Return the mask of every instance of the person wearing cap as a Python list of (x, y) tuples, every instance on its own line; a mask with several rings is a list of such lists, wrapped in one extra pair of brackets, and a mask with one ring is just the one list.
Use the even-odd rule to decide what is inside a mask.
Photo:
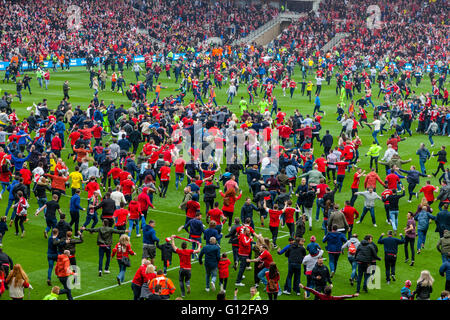
[(378, 244), (384, 244), (385, 257), (386, 279), (387, 284), (390, 284), (390, 280), (395, 281), (395, 267), (397, 256), (398, 249), (398, 245), (405, 243), (404, 237), (400, 233), (400, 239), (394, 238), (393, 235), (393, 231), (389, 230), (387, 238), (383, 238), (385, 233), (382, 233), (378, 241)]
[(170, 242), (171, 242), (171, 238), (167, 237), (166, 239), (165, 237), (165, 243), (161, 245), (158, 243), (156, 243), (156, 247), (160, 250), (161, 250), (161, 258), (163, 263), (163, 267), (164, 275), (167, 275), (167, 271), (168, 267), (172, 264), (172, 255), (174, 251)]
[(401, 300), (413, 300), (414, 295), (410, 289), (412, 284), (410, 280), (406, 280), (405, 282), (405, 286), (401, 289)]
[(316, 238), (313, 234), (310, 238), (310, 243), (307, 245), (306, 250), (312, 255), (310, 256), (315, 256), (319, 253), (320, 249), (321, 249), (319, 244), (316, 243)]

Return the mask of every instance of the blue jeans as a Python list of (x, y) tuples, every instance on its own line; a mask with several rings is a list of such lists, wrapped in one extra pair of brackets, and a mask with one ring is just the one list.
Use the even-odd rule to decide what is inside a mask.
[(367, 212), (370, 211), (370, 212), (372, 219), (372, 223), (375, 224), (376, 224), (375, 218), (375, 214), (374, 209), (373, 207), (370, 208), (364, 207), (363, 210), (360, 220), (360, 222), (361, 224)]
[(205, 265), (206, 277), (206, 288), (210, 289), (210, 282), (216, 283), (217, 271), (217, 267), (215, 268), (211, 268)]
[(90, 223), (92, 219), (94, 222), (92, 225), (92, 228), (96, 228), (95, 227), (98, 222), (98, 218), (97, 213), (95, 210), (93, 215), (92, 213), (92, 215), (88, 213), (86, 217), (86, 222), (82, 225), (85, 227), (87, 227)]
[(432, 146), (433, 144), (434, 146), (434, 142), (432, 138), (434, 134), (434, 133), (430, 131), (428, 135), (428, 138)]
[(49, 254), (47, 255), (48, 265), (48, 274), (47, 279), (50, 280), (52, 275), (54, 265), (57, 260), (57, 254)]
[(52, 228), (56, 228), (57, 222), (57, 221), (56, 217), (52, 218), (47, 218), (46, 216), (46, 221), (47, 227), (45, 228), (45, 232), (47, 233), (52, 230), (54, 229)]
[(110, 261), (111, 255), (111, 249), (112, 248), (108, 247), (99, 246), (99, 271), (102, 271), (103, 263), (103, 259), (106, 254), (106, 257), (105, 270), (109, 270)]
[(399, 211), (389, 211), (390, 216), (390, 220), (394, 231), (396, 231), (398, 226), (398, 219)]
[(427, 232), (428, 230), (426, 229), (424, 230), (417, 230), (418, 239), (417, 246), (417, 250), (421, 250), (423, 244), (424, 246), (425, 244)]
[(298, 293), (299, 291), (299, 285), (301, 277), (301, 271), (302, 265), (297, 263), (289, 263), (288, 266), (288, 272), (284, 288), (285, 291), (291, 292), (292, 275), (293, 277), (294, 275), (294, 282), (293, 286), (294, 292)]
[(131, 233), (134, 226), (135, 224), (136, 226), (136, 234), (139, 234), (139, 220), (137, 219), (129, 219), (129, 231), (128, 236), (131, 237)]
[[(8, 199), (8, 204), (5, 212), (5, 216), (8, 216), (9, 211), (11, 207), (14, 203), (14, 199)], [(11, 221), (13, 219), (15, 215), (14, 211), (13, 209), (13, 213), (11, 217)]]
[(3, 194), (6, 190), (9, 184), (8, 182), (1, 182), (2, 189), (1, 193), (3, 196)]
[(330, 272), (336, 272), (338, 260), (339, 260), (340, 253), (330, 253), (328, 254), (329, 258)]
[(177, 191), (178, 189), (179, 184), (181, 184), (183, 182), (184, 178), (184, 174), (182, 173), (176, 173), (175, 175), (176, 179), (175, 183)]
[(117, 260), (119, 265), (119, 272), (118, 277), (122, 283), (125, 279), (125, 275), (126, 267), (122, 262), (121, 260)]
[(421, 159), (420, 157), (419, 161), (420, 165), (421, 173), (424, 174), (426, 173), (426, 170), (425, 165), (426, 159)]
[(321, 208), (319, 204), (322, 199), (316, 198), (316, 220), (319, 220), (319, 217)]
[(258, 274), (258, 278), (261, 280), (264, 285), (267, 285), (267, 280), (265, 276), (265, 273), (270, 270), (267, 268), (263, 268)]
[(379, 145), (379, 141), (377, 140), (377, 136), (379, 132), (379, 130), (374, 130), (372, 133), (372, 137), (373, 137), (375, 142)]
[(358, 264), (354, 256), (349, 256), (348, 259), (349, 263), (350, 263), (352, 268), (351, 279), (355, 280), (357, 275), (357, 268)]

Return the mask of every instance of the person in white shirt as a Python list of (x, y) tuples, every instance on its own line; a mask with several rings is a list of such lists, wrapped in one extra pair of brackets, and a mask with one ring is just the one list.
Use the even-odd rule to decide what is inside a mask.
[(116, 209), (120, 209), (120, 205), (123, 201), (123, 203), (127, 203), (126, 199), (125, 199), (124, 195), (121, 191), (121, 187), (119, 186), (117, 186), (115, 191), (112, 192), (110, 198), (115, 202), (116, 208)]
[(398, 154), (397, 151), (396, 151), (393, 149), (391, 143), (390, 145), (389, 143), (388, 148), (385, 152), (383, 158), (381, 160), (384, 162), (389, 162), (391, 160), (392, 156)]

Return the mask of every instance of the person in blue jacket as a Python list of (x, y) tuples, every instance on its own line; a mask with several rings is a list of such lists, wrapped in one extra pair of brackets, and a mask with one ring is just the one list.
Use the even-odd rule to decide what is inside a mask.
[(48, 267), (47, 282), (48, 286), (52, 286), (51, 279), (52, 274), (54, 266), (57, 260), (58, 254), (58, 246), (56, 240), (58, 239), (59, 233), (58, 229), (54, 228), (52, 231), (52, 235), (48, 240), (48, 246), (47, 255)]
[(71, 197), (70, 202), (70, 217), (71, 215), (70, 227), (75, 224), (75, 234), (78, 234), (79, 226), (79, 212), (80, 210), (85, 211), (85, 209), (80, 206), (80, 202), (81, 200), (80, 195), (81, 191), (78, 189), (76, 189), (75, 194)]
[(141, 216), (141, 223), (143, 235), (143, 250), (142, 259), (150, 259), (153, 266), (155, 262), (156, 251), (156, 247), (159, 243), (159, 239), (156, 235), (155, 226), (155, 221), (150, 219), (147, 225), (143, 213)]
[(206, 285), (206, 291), (209, 292), (210, 290), (210, 284), (212, 290), (215, 291), (215, 285), (217, 274), (218, 265), (220, 258), (220, 248), (217, 244), (217, 241), (215, 237), (211, 237), (205, 246), (201, 250), (199, 256), (199, 264), (202, 265), (203, 263), (203, 256), (205, 256)]
[(323, 243), (327, 243), (326, 249), (327, 249), (329, 257), (329, 263), (331, 274), (330, 276), (333, 277), (336, 271), (337, 267), (338, 260), (342, 250), (342, 245), (348, 241), (343, 233), (337, 231), (339, 226), (333, 224), (332, 228), (332, 232), (327, 233), (323, 239)]
[(449, 252), (447, 259), (441, 266), (439, 270), (440, 275), (446, 277), (445, 289), (446, 291), (450, 291), (450, 254)]
[(417, 226), (417, 233), (418, 237), (417, 246), (417, 254), (420, 254), (421, 250), (422, 249), (423, 249), (425, 245), (426, 237), (429, 226), (430, 219), (434, 221), (436, 220), (436, 217), (430, 214), (427, 210), (428, 208), (425, 206), (423, 206), (420, 212), (414, 216), (414, 220), (418, 221)]
[(397, 257), (398, 249), (398, 245), (406, 243), (402, 234), (400, 234), (400, 239), (393, 237), (393, 232), (388, 230), (388, 237), (384, 238), (384, 233), (382, 233), (378, 241), (378, 244), (383, 244), (384, 248), (385, 258), (386, 280), (389, 285), (390, 280), (395, 281), (395, 266)]
[(211, 237), (214, 237), (217, 241), (217, 242), (220, 246), (220, 241), (222, 237), (222, 234), (219, 234), (216, 228), (216, 224), (217, 225), (215, 221), (211, 220), (209, 223), (209, 228), (205, 229), (203, 233), (205, 241), (208, 244), (210, 241)]
[(195, 217), (194, 219), (190, 219), (186, 224), (178, 228), (178, 232), (184, 229), (188, 232), (189, 232), (189, 239), (195, 240), (196, 241), (192, 241), (192, 250), (195, 250), (197, 246), (197, 242), (201, 244), (201, 238), (202, 234), (204, 231), (204, 227), (202, 221), (202, 217), (200, 212), (197, 212)]
[[(15, 196), (13, 192), (12, 191), (17, 184), (19, 184), (19, 178), (20, 178), (17, 174), (14, 178), (14, 180), (8, 185), (7, 190), (9, 192), (8, 203), (5, 213), (5, 216), (8, 216), (8, 213), (11, 207), (15, 202)], [(10, 221), (10, 226), (12, 225), (13, 217), (14, 219), (14, 214), (13, 214)]]

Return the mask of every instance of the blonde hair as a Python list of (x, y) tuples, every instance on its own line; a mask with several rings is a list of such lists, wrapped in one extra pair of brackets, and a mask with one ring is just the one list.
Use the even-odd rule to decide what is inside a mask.
[(146, 274), (155, 273), (155, 266), (151, 264), (149, 264), (146, 269), (146, 273), (145, 271)]
[(11, 270), (6, 280), (6, 284), (10, 284), (14, 287), (16, 287), (23, 284), (24, 282), (28, 282), (29, 281), (28, 277), (23, 269), (20, 264), (16, 264), (13, 266), (13, 270)]
[(420, 275), (419, 279), (417, 280), (417, 284), (421, 283), (421, 286), (426, 287), (430, 287), (432, 286), (434, 282), (434, 278), (433, 278), (428, 270), (423, 270)]
[(127, 234), (122, 234), (119, 239), (119, 242), (122, 247), (122, 251), (125, 252), (127, 248), (127, 247), (130, 243), (130, 239)]

